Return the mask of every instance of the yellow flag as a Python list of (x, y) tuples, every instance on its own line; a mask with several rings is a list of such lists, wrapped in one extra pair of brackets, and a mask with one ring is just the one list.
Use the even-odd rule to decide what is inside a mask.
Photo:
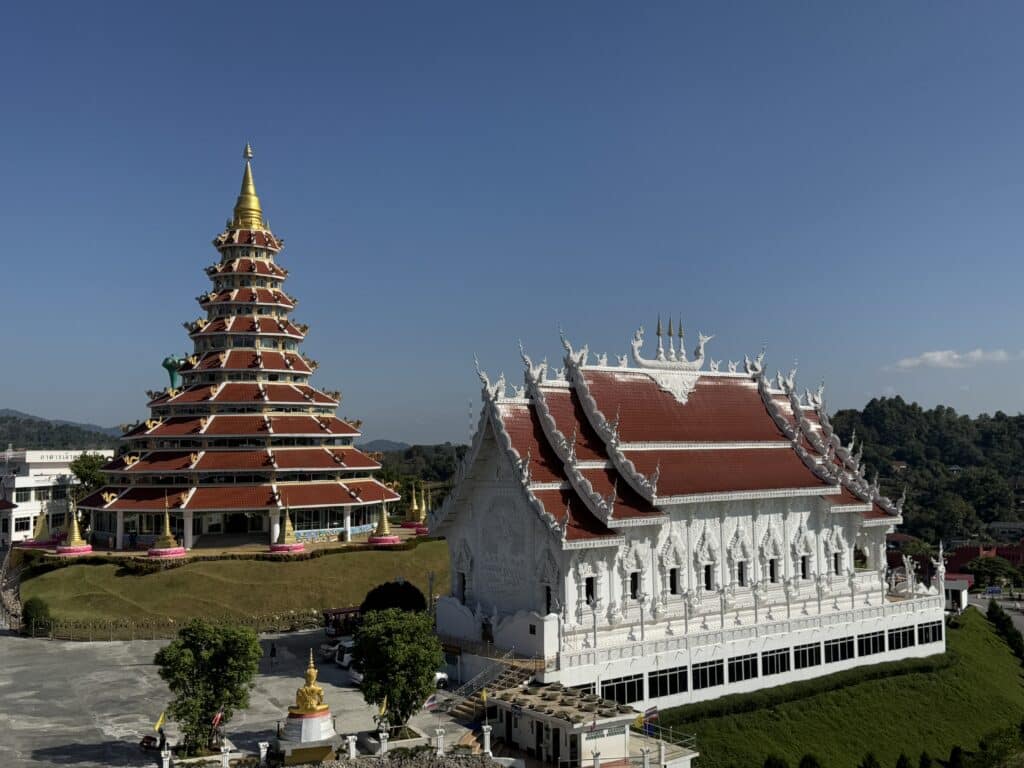
[(482, 702), (486, 705), (488, 695), (487, 693), (487, 689), (484, 687), (481, 692), (481, 696)]
[(644, 723), (644, 719), (643, 715), (640, 715), (635, 718), (633, 726), (638, 729), (643, 729)]
[(161, 712), (160, 716), (156, 722), (153, 727), (154, 731), (159, 731), (164, 724), (166, 720), (165, 716), (165, 712)]
[(383, 717), (387, 712), (387, 696), (386, 694), (381, 704), (379, 712), (379, 716)]

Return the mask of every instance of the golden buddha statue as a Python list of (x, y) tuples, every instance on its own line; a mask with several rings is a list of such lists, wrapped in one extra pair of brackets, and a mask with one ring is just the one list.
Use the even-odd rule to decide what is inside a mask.
[(296, 690), (296, 705), (289, 708), (289, 714), (304, 715), (323, 712), (330, 708), (324, 702), (324, 693), (322, 688), (316, 683), (318, 671), (314, 664), (313, 651), (310, 649), (309, 664), (305, 673), (305, 685)]

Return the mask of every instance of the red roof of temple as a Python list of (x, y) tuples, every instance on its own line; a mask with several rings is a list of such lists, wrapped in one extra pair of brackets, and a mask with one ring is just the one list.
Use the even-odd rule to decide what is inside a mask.
[(295, 306), (294, 300), (282, 291), (276, 289), (262, 288), (238, 288), (210, 292), (199, 297), (199, 302), (201, 306), (205, 307), (211, 304), (240, 303), (249, 304), (253, 303), (280, 306), (291, 308)]
[(590, 512), (574, 491), (567, 489), (537, 490), (532, 492), (548, 512), (560, 525), (564, 523), (567, 513), (570, 517), (566, 530), (566, 540), (573, 541), (616, 536), (615, 532), (610, 530)]
[(231, 228), (219, 235), (213, 242), (217, 249), (237, 245), (251, 245), (267, 247), (279, 251), (283, 246), (283, 241), (276, 237), (270, 232), (266, 230), (256, 230)]
[(287, 270), (268, 260), (243, 257), (220, 262), (207, 268), (207, 273), (212, 276), (218, 274), (251, 274), (271, 276), (284, 279), (287, 275)]

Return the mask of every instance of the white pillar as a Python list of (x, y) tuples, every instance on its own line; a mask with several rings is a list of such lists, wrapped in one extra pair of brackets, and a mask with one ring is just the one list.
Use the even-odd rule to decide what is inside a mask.
[(163, 749), (160, 754), (161, 760), (161, 768), (171, 768), (171, 751), (169, 746), (165, 744)]
[(444, 755), (444, 741), (445, 729), (440, 727), (435, 729), (436, 741), (436, 755), (440, 757)]
[(221, 768), (230, 768), (230, 748), (226, 745), (221, 745)]
[(116, 510), (115, 548), (122, 551), (124, 543), (124, 514), (123, 510)]
[(352, 536), (351, 531), (351, 507), (344, 507), (344, 540), (347, 542), (351, 541)]
[(666, 764), (666, 745), (663, 740), (659, 740), (659, 768), (664, 768)]
[(353, 761), (357, 758), (356, 751), (356, 743), (357, 739), (356, 735), (351, 734), (346, 736), (347, 747), (348, 751), (348, 759)]
[(481, 729), (483, 734), (483, 753), (489, 757), (492, 757), (491, 746), (491, 733), (492, 727), (488, 725), (484, 725)]
[(280, 510), (274, 510), (269, 513), (270, 524), (269, 526), (270, 544), (275, 544), (278, 540), (280, 535), (281, 515)]
[(593, 761), (593, 768), (600, 768), (601, 764), (600, 757), (600, 752), (596, 749), (592, 751)]
[(387, 754), (388, 731), (379, 731), (378, 733), (380, 741), (380, 747), (378, 753), (379, 756), (383, 756)]
[(648, 747), (644, 747), (641, 749), (642, 759), (642, 768), (650, 768), (650, 750)]
[(185, 549), (191, 550), (193, 546), (193, 511), (188, 509), (183, 511), (183, 528), (182, 541)]
[(269, 750), (270, 743), (266, 741), (260, 741), (258, 743), (260, 766), (267, 766), (267, 757)]

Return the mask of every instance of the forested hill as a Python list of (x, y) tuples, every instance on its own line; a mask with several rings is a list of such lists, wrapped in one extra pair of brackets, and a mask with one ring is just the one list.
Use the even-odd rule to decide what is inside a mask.
[(37, 418), (16, 416), (0, 416), (0, 450), (5, 450), (10, 445), (17, 449), (62, 449), (115, 448), (118, 443), (117, 438), (104, 433), (88, 430), (75, 426)]
[(1017, 520), (1014, 489), (1024, 485), (1024, 415), (1009, 416), (1001, 412), (974, 418), (957, 414), (954, 409), (942, 406), (925, 410), (898, 397), (872, 399), (863, 410), (839, 410), (831, 419), (837, 435), (847, 444), (855, 428), (858, 444), (863, 443), (869, 480), (877, 470), (884, 492), (896, 499), (906, 485), (908, 494), (902, 530), (934, 542), (941, 538), (984, 535), (985, 524), (997, 520)]

